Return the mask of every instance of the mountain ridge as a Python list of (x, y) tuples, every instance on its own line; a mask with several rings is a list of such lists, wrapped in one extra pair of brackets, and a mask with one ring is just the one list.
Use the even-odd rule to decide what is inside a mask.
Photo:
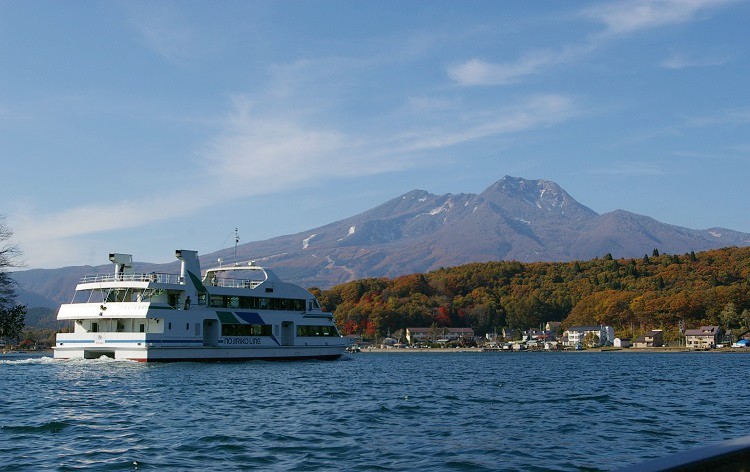
[[(577, 201), (553, 181), (505, 176), (479, 194), (466, 193), (437, 195), (423, 190), (413, 190), (359, 214), (306, 231), (243, 244), (237, 247), (237, 260), (254, 260), (273, 269), (280, 277), (307, 287), (316, 286), (325, 288), (355, 279), (370, 277), (391, 277), (473, 262), (500, 260), (517, 260), (523, 262), (584, 260), (610, 253), (616, 258), (641, 257), (655, 248), (665, 253), (683, 253), (729, 246), (750, 246), (750, 234), (722, 228), (696, 230), (662, 223), (650, 217), (620, 210), (599, 214)], [(82, 267), (15, 272), (14, 277), (23, 289), (18, 300), (46, 300), (62, 303), (67, 301), (83, 271)], [(234, 248), (201, 255), (204, 268), (211, 267), (219, 257), (232, 261)], [(176, 262), (168, 264), (139, 263), (136, 270), (155, 271), (175, 270), (177, 266)], [(110, 264), (90, 268), (92, 272), (109, 272)]]

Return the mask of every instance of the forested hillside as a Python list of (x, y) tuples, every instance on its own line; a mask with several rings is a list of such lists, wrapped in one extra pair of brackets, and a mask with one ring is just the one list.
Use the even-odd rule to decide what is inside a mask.
[(718, 324), (725, 328), (750, 327), (750, 248), (733, 248), (681, 255), (659, 254), (657, 250), (638, 259), (614, 259), (609, 254), (588, 261), (523, 263), (517, 262), (474, 263), (430, 272), (393, 278), (369, 278), (338, 285), (327, 291), (313, 289), (324, 308), (334, 312), (339, 327), (346, 334), (357, 334), (373, 339), (404, 328), (438, 326), (471, 327), (480, 335), (506, 326), (519, 329), (536, 328), (548, 321), (563, 321), (563, 326), (611, 324), (619, 336), (635, 336), (649, 329), (664, 329), (666, 340), (678, 338), (680, 320), (688, 328), (708, 324)]

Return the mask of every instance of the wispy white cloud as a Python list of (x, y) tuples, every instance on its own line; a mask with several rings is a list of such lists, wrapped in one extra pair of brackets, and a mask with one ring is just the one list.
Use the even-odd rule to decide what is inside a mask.
[(460, 85), (468, 86), (479, 85), (501, 85), (515, 82), (526, 76), (537, 73), (549, 66), (562, 61), (559, 56), (550, 52), (539, 51), (527, 55), (515, 62), (501, 63), (493, 63), (475, 58), (447, 67), (448, 77)]
[[(557, 50), (537, 50), (525, 53), (515, 61), (493, 62), (477, 58), (473, 58), (450, 65), (446, 68), (447, 75), (454, 82), (463, 86), (494, 85), (504, 85), (517, 82), (529, 76), (544, 72), (557, 65), (569, 64), (603, 47), (609, 40), (642, 30), (693, 21), (710, 9), (734, 2), (737, 0), (639, 0), (634, 2), (630, 1), (623, 1), (598, 5), (582, 11), (579, 16), (604, 25), (606, 30), (582, 39), (579, 43), (572, 43)], [(680, 62), (677, 58), (665, 62), (664, 67), (687, 67), (691, 65), (715, 65), (706, 63), (691, 64), (685, 60)]]
[(485, 85), (503, 85), (520, 81), (527, 76), (541, 73), (556, 65), (569, 63), (588, 54), (598, 47), (593, 43), (584, 43), (576, 45), (569, 45), (556, 50), (540, 50), (529, 52), (515, 62), (493, 63), (476, 58), (447, 67), (448, 76), (455, 82), (462, 86)]
[(330, 179), (378, 174), (402, 169), (408, 164), (397, 159), (371, 159), (378, 148), (371, 143), (366, 144), (358, 137), (319, 123), (311, 123), (290, 113), (283, 116), (255, 109), (251, 100), (244, 97), (234, 97), (233, 110), (223, 131), (208, 143), (201, 153), (205, 163), (205, 170), (215, 182), (220, 182), (222, 194), (232, 198), (283, 191), (296, 186), (313, 184), (322, 178)]
[(743, 109), (735, 109), (727, 110), (711, 115), (691, 117), (687, 118), (682, 126), (686, 127), (696, 127), (701, 128), (705, 127), (728, 126), (744, 125), (750, 123), (750, 108), (745, 108)]
[(582, 12), (582, 16), (604, 24), (606, 29), (604, 34), (611, 35), (620, 35), (629, 34), (641, 30), (697, 20), (701, 14), (712, 8), (735, 2), (737, 0), (638, 0), (636, 1), (622, 1), (597, 5)]
[(168, 194), (145, 195), (139, 199), (114, 201), (108, 200), (97, 204), (80, 206), (50, 213), (32, 207), (18, 208), (13, 212), (13, 226), (17, 239), (23, 242), (24, 246), (32, 248), (35, 261), (42, 258), (42, 254), (49, 252), (49, 248), (57, 245), (61, 247), (66, 246), (66, 240), (92, 234), (115, 230), (123, 230), (135, 228), (166, 219), (183, 217), (212, 204), (210, 199), (186, 198), (180, 191)]
[(571, 97), (551, 94), (532, 96), (518, 103), (496, 112), (481, 112), (474, 115), (465, 117), (463, 121), (432, 129), (411, 131), (402, 135), (400, 139), (402, 143), (400, 151), (409, 152), (445, 148), (474, 140), (496, 135), (503, 135), (547, 127), (577, 117), (582, 111), (579, 105)]
[(704, 57), (700, 58), (690, 57), (679, 54), (675, 54), (664, 60), (661, 64), (662, 67), (670, 69), (681, 69), (699, 67), (706, 67), (717, 66), (725, 64), (729, 61), (729, 57)]

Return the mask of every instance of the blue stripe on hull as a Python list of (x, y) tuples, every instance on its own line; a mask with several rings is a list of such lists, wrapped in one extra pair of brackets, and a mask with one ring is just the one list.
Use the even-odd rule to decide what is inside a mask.
[(339, 359), (344, 354), (333, 354), (329, 355), (294, 356), (284, 357), (248, 357), (226, 358), (167, 358), (155, 359), (151, 358), (145, 359), (130, 359), (143, 362), (235, 362), (258, 361), (290, 361), (313, 360), (318, 360), (331, 361)]

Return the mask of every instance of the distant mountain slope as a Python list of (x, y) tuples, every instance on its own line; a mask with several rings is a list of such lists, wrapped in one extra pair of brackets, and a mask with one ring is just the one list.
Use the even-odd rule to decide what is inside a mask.
[[(357, 278), (385, 276), (390, 277), (468, 263), (496, 260), (543, 261), (562, 261), (593, 258), (610, 252), (615, 258), (641, 257), (656, 248), (662, 252), (679, 254), (722, 247), (750, 245), (750, 234), (718, 228), (695, 230), (665, 224), (648, 217), (620, 210), (600, 215), (578, 202), (554, 182), (543, 180), (530, 180), (506, 176), (479, 194), (435, 195), (419, 190), (414, 190), (358, 215), (300, 233), (244, 244), (237, 248), (238, 259), (256, 261), (275, 270), (282, 278), (307, 286), (328, 287)], [(58, 303), (69, 300), (76, 280), (86, 271), (110, 271), (109, 266), (19, 272), (14, 275), (25, 290)], [(219, 257), (229, 262), (234, 256), (234, 248), (202, 256), (204, 268), (212, 266)], [(149, 270), (165, 271), (167, 266), (148, 265)]]

